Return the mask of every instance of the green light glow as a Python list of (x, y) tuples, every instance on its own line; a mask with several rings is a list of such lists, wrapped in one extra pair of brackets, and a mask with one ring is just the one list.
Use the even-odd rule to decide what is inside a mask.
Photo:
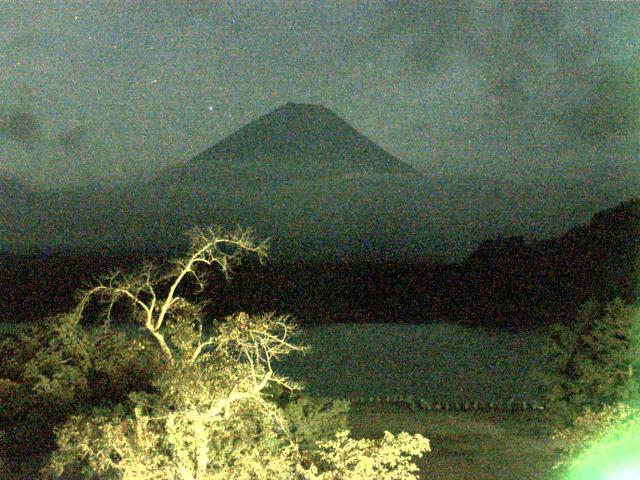
[[(564, 480), (640, 480), (640, 416), (636, 414), (615, 426), (610, 432), (605, 432), (592, 440), (578, 457), (574, 459), (569, 468)], [(640, 317), (640, 313), (636, 309), (635, 322), (635, 331), (634, 336), (637, 347), (640, 347)], [(638, 375), (638, 363), (637, 360), (630, 370), (630, 374)], [(640, 401), (636, 399), (628, 403), (636, 408), (640, 405)]]
[(593, 443), (579, 457), (575, 459), (565, 480), (640, 480), (640, 424), (637, 420), (621, 426), (615, 431), (609, 433)]
[(636, 479), (640, 478), (640, 470), (636, 468), (629, 468), (622, 471), (620, 472), (611, 477), (614, 480), (629, 480)]

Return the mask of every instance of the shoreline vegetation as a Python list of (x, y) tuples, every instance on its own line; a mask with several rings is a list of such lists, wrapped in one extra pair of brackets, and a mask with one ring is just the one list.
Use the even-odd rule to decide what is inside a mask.
[[(193, 304), (177, 294), (176, 287), (191, 272), (202, 292), (205, 284), (192, 267), (198, 262), (220, 266), (225, 275), (243, 249), (265, 256), (265, 249), (241, 231), (228, 239), (211, 230), (191, 232), (195, 242), (187, 258), (172, 261), (173, 269), (162, 274), (147, 262), (137, 276), (112, 272), (97, 285), (78, 292), (78, 306), (68, 313), (47, 318), (44, 335), (25, 340), (22, 365), (17, 342), (3, 345), (13, 370), (5, 380), (5, 400), (18, 395), (10, 431), (8, 458), (32, 459), (23, 449), (43, 433), (37, 429), (21, 447), (14, 432), (37, 426), (21, 420), (19, 408), (34, 412), (34, 395), (69, 409), (60, 419), (50, 463), (38, 471), (44, 475), (74, 472), (75, 466), (93, 474), (148, 472), (161, 465), (167, 478), (199, 478), (209, 471), (237, 475), (237, 471), (270, 470), (270, 457), (278, 463), (278, 473), (289, 479), (293, 469), (305, 479), (318, 479), (318, 468), (348, 472), (353, 461), (370, 476), (379, 467), (392, 476), (398, 467), (406, 474), (400, 478), (497, 478), (555, 478), (551, 470), (569, 445), (555, 437), (555, 410), (581, 386), (580, 394), (596, 402), (625, 399), (625, 379), (633, 380), (633, 369), (611, 370), (637, 358), (630, 342), (634, 309), (618, 298), (609, 305), (590, 300), (579, 309), (577, 333), (559, 324), (547, 332), (488, 331), (480, 326), (440, 323), (326, 324), (309, 328), (287, 315), (238, 313), (209, 324), (200, 303)], [(621, 358), (615, 365), (592, 362), (590, 376), (579, 377), (580, 385), (557, 368), (586, 359), (572, 357), (575, 346), (593, 332), (589, 345), (605, 347)], [(83, 324), (83, 314), (94, 294), (107, 306), (102, 317), (121, 333), (111, 336), (106, 324)], [(136, 324), (115, 322), (110, 309), (121, 298), (131, 301)], [(547, 410), (538, 399), (550, 393), (544, 382), (556, 374), (558, 391), (548, 397)], [(596, 390), (601, 375), (625, 376), (606, 390)], [(139, 374), (151, 386), (123, 385)], [(5, 326), (1, 338), (21, 330), (27, 325)], [(164, 299), (155, 285), (174, 280)], [(216, 247), (225, 242), (233, 247), (229, 253)], [(43, 450), (33, 449), (34, 460)], [(616, 345), (601, 343), (614, 338)], [(422, 458), (422, 451), (436, 453)]]

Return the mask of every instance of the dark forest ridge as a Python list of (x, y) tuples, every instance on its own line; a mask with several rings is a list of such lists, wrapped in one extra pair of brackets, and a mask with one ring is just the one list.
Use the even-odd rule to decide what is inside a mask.
[[(495, 238), (481, 243), (463, 262), (445, 265), (424, 257), (398, 261), (381, 258), (303, 259), (299, 260), (270, 258), (262, 265), (254, 258), (247, 258), (233, 273), (231, 282), (217, 274), (203, 295), (212, 306), (206, 313), (213, 318), (221, 318), (238, 311), (253, 313), (275, 311), (293, 315), (308, 325), (325, 323), (421, 323), (440, 321), (514, 330), (545, 328), (554, 322), (569, 323), (574, 320), (578, 307), (590, 298), (609, 303), (616, 297), (632, 303), (640, 293), (637, 274), (640, 249), (640, 200), (633, 200), (594, 214), (589, 223), (574, 227), (555, 238), (528, 243), (520, 236)], [(0, 281), (0, 322), (37, 321), (46, 315), (66, 311), (74, 306), (72, 285), (78, 287), (114, 269), (128, 273), (145, 259), (159, 266), (182, 255), (183, 251), (132, 251), (116, 253), (101, 252), (37, 255), (3, 255), (0, 259), (0, 269), (5, 272)]]

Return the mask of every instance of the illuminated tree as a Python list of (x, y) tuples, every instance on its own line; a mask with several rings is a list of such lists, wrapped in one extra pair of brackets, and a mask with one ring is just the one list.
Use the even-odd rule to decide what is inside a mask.
[[(389, 432), (378, 442), (349, 440), (347, 431), (335, 432), (335, 439), (320, 441), (306, 449), (299, 448), (305, 439), (292, 435), (285, 414), (266, 394), (269, 384), (277, 384), (288, 390), (300, 390), (302, 386), (275, 373), (271, 361), (292, 351), (304, 351), (307, 347), (297, 346), (290, 340), (297, 327), (286, 318), (270, 314), (253, 317), (240, 313), (213, 324), (213, 336), (204, 336), (201, 306), (192, 304), (178, 295), (177, 286), (189, 275), (203, 289), (205, 275), (196, 267), (217, 265), (226, 274), (243, 252), (252, 252), (263, 258), (267, 246), (255, 242), (243, 231), (225, 237), (220, 230), (191, 231), (193, 245), (186, 257), (173, 262), (173, 268), (163, 276), (146, 263), (139, 274), (121, 277), (119, 273), (108, 275), (98, 286), (79, 292), (79, 304), (72, 314), (79, 319), (93, 295), (107, 302), (104, 321), (105, 332), (109, 327), (111, 311), (116, 301), (124, 298), (133, 304), (133, 317), (153, 341), (152, 346), (161, 352), (164, 366), (153, 381), (154, 391), (137, 391), (129, 394), (127, 400), (112, 407), (100, 406), (70, 417), (64, 425), (56, 429), (57, 447), (43, 473), (58, 476), (64, 472), (80, 472), (84, 478), (159, 479), (240, 479), (259, 478), (320, 480), (370, 478), (410, 480), (417, 469), (408, 459), (429, 450), (429, 442), (423, 436), (400, 433), (396, 439)], [(171, 284), (165, 297), (161, 298), (154, 286), (167, 281)], [(319, 432), (308, 428), (301, 431)]]
[[(619, 298), (607, 307), (603, 320), (595, 322), (591, 328), (583, 328), (582, 354), (583, 360), (575, 362), (575, 370), (592, 376), (590, 381), (576, 381), (573, 391), (585, 390), (585, 385), (589, 385), (588, 391), (596, 398), (595, 409), (588, 405), (569, 427), (557, 430), (554, 437), (564, 442), (564, 451), (561, 459), (556, 463), (555, 468), (562, 468), (563, 480), (635, 480), (640, 478), (640, 393), (637, 388), (640, 383), (640, 303), (637, 295), (639, 286), (637, 268), (640, 263), (640, 254), (635, 258), (634, 305), (623, 306)], [(591, 303), (582, 308), (583, 320), (596, 310), (597, 304)], [(565, 329), (562, 344), (570, 347), (576, 344)], [(568, 388), (557, 388), (555, 393), (572, 391)], [(594, 366), (599, 361), (601, 366), (599, 374)], [(570, 362), (560, 362), (566, 367)], [(626, 382), (624, 372), (626, 366)]]

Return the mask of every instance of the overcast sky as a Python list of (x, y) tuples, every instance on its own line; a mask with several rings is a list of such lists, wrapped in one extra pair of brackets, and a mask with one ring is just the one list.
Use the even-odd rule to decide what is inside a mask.
[(185, 161), (253, 119), (286, 102), (323, 103), (397, 158), (432, 174), (478, 172), (524, 179), (544, 175), (637, 176), (640, 171), (640, 1), (503, 2), (487, 1), (412, 2), (354, 1), (106, 1), (0, 1), (0, 155), (2, 170), (28, 177), (33, 182), (49, 182), (59, 185), (98, 179), (118, 181), (153, 175), (163, 166)]

